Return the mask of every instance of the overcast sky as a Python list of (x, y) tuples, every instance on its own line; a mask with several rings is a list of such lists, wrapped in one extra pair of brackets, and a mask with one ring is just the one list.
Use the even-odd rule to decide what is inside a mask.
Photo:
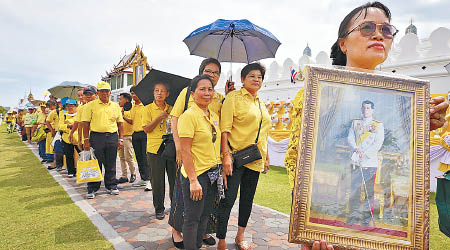
[[(273, 33), (282, 43), (277, 52), (276, 59), (281, 65), (288, 56), (297, 62), (308, 42), (314, 57), (321, 51), (329, 52), (331, 46), (336, 40), (338, 27), (344, 16), (354, 8), (368, 1), (343, 0), (287, 1), (288, 0), (206, 1), (137, 0), (133, 1), (103, 0), (52, 1), (48, 0), (0, 0), (0, 106), (16, 106), (19, 99), (31, 90), (36, 99), (41, 99), (45, 90), (63, 81), (77, 81), (95, 85), (106, 72), (112, 68), (126, 52), (131, 52), (137, 44), (142, 45), (150, 65), (156, 68), (188, 77), (195, 76), (202, 58), (189, 55), (189, 51), (182, 41), (192, 30), (220, 19), (247, 19)], [(432, 31), (440, 26), (450, 28), (450, 0), (402, 1), (381, 1), (391, 9), (393, 17), (392, 22), (401, 32), (397, 38), (398, 43), (412, 17), (418, 30), (419, 38), (427, 38)], [(268, 66), (274, 59), (262, 60)], [(226, 72), (229, 64), (225, 62), (223, 71)]]

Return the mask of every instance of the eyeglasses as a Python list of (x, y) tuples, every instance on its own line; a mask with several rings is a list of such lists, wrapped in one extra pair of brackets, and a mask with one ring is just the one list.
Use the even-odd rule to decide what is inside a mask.
[(217, 133), (215, 128), (212, 124), (211, 126), (212, 130), (212, 141), (214, 144), (217, 138)]
[(364, 22), (354, 28), (347, 33), (344, 37), (346, 37), (351, 33), (357, 29), (359, 28), (360, 33), (364, 36), (371, 36), (376, 30), (378, 26), (382, 26), (381, 27), (380, 31), (384, 38), (387, 39), (393, 39), (396, 34), (397, 34), (399, 30), (397, 29), (392, 25), (386, 23), (380, 24), (376, 24), (375, 22), (369, 21), (368, 22)]
[(220, 72), (218, 71), (212, 71), (208, 69), (205, 69), (203, 72), (209, 75), (213, 75), (218, 76), (220, 75)]

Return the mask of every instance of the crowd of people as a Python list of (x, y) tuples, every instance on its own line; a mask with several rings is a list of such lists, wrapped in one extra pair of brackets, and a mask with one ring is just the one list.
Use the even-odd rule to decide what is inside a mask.
[[(271, 126), (270, 115), (258, 94), (265, 76), (265, 69), (260, 63), (250, 63), (241, 70), (242, 87), (236, 90), (233, 82), (227, 82), (224, 96), (215, 90), (221, 71), (221, 63), (215, 59), (209, 57), (200, 64), (199, 73), (179, 95), (173, 107), (166, 102), (166, 98), (171, 94), (169, 85), (162, 81), (153, 86), (154, 102), (144, 106), (132, 87), (129, 93), (121, 93), (119, 104), (110, 101), (111, 88), (107, 82), (99, 82), (96, 87), (88, 87), (78, 92), (78, 100), (65, 98), (57, 102), (54, 98), (42, 105), (38, 111), (32, 106), (25, 115), (21, 110), (15, 119), (24, 132), (24, 137), (29, 144), (36, 130), (41, 128), (46, 131), (46, 136), (38, 142), (40, 155), (43, 162), (51, 163), (48, 169), (62, 170), (64, 155), (66, 160), (68, 177), (74, 177), (76, 173), (74, 153), (93, 148), (100, 166), (104, 167), (104, 185), (111, 195), (120, 195), (118, 185), (128, 182), (137, 187), (143, 187), (145, 191), (152, 191), (156, 218), (160, 220), (164, 219), (165, 179), (167, 174), (171, 204), (169, 222), (172, 227), (172, 239), (175, 246), (181, 249), (199, 249), (202, 244), (215, 245), (216, 241), (210, 233), (215, 233), (218, 240), (217, 249), (226, 249), (227, 228), (231, 210), (239, 194), (239, 208), (238, 231), (235, 237), (235, 243), (239, 249), (251, 249), (251, 243), (244, 239), (245, 230), (249, 219), (260, 174), (268, 172), (270, 162), (267, 150), (268, 133)], [(372, 70), (386, 59), (397, 30), (390, 23), (391, 18), (389, 8), (376, 1), (356, 8), (345, 17), (339, 29), (337, 42), (332, 47), (333, 64)], [(301, 110), (295, 113), (291, 144), (287, 153), (286, 163), (290, 179), (293, 180), (297, 158), (298, 139), (301, 122)], [(434, 105), (430, 111), (431, 130), (441, 126), (445, 123), (444, 117), (448, 104), (441, 98), (435, 98), (429, 102)], [(160, 149), (164, 136), (172, 134), (177, 155), (172, 158), (164, 157)], [(87, 185), (86, 199), (94, 199), (101, 182), (92, 182)], [(334, 249), (324, 241), (314, 243), (311, 249)], [(116, 178), (116, 160), (118, 152), (122, 171), (120, 178)], [(133, 154), (136, 158), (140, 181), (137, 178)], [(304, 91), (300, 91), (296, 100), (302, 102)], [(125, 105), (134, 101), (131, 110), (125, 110)], [(246, 157), (238, 158), (245, 153), (252, 161), (245, 161)]]

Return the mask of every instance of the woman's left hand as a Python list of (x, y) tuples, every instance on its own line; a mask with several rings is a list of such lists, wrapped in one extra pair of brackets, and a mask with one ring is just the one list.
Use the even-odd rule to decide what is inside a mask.
[(266, 160), (264, 164), (264, 172), (262, 173), (267, 174), (268, 173), (270, 165), (269, 160)]
[(449, 104), (445, 99), (444, 97), (440, 96), (433, 98), (430, 100), (430, 104), (434, 105), (434, 106), (430, 108), (430, 130), (434, 130), (439, 128), (443, 126), (446, 120), (445, 119), (445, 115)]
[(316, 240), (312, 246), (305, 246), (305, 249), (308, 250), (332, 250), (334, 249), (332, 245), (327, 244), (327, 242), (322, 240), (320, 242)]

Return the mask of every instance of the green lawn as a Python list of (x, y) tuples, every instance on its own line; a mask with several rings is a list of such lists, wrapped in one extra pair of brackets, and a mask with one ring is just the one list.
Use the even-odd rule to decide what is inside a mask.
[[(290, 214), (291, 202), (291, 193), (285, 168), (279, 167), (271, 166), (269, 173), (267, 175), (261, 174), (260, 177), (257, 190), (254, 201), (257, 204), (268, 207), (287, 214)], [(431, 193), (430, 198), (431, 207), (430, 208), (430, 250), (445, 250), (450, 249), (450, 238), (449, 238), (440, 232), (438, 224), (438, 217), (435, 199), (435, 193)]]
[(113, 249), (113, 245), (102, 236), (86, 215), (80, 208), (74, 204), (62, 187), (51, 177), (31, 151), (22, 143), (17, 135), (6, 133), (5, 122), (0, 127), (0, 216), (2, 220), (0, 228), (0, 249)]

